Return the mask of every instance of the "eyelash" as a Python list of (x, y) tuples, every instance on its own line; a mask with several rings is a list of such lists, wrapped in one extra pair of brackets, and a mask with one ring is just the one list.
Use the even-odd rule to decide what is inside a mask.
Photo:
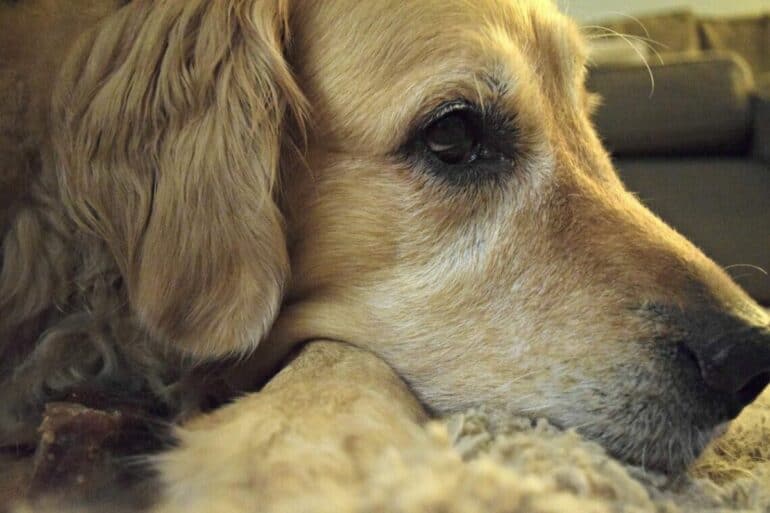
[(424, 120), (419, 129), (423, 131), (433, 123), (443, 117), (451, 113), (459, 111), (467, 111), (481, 119), (484, 117), (484, 113), (473, 103), (463, 100), (455, 100), (444, 103), (430, 113), (426, 120)]

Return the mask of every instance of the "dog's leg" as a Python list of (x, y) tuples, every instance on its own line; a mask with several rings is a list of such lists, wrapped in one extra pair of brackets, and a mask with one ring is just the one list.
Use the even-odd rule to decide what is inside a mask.
[(235, 513), (305, 511), (308, 498), (346, 497), (345, 491), (362, 478), (368, 462), (372, 462), (389, 447), (402, 447), (424, 442), (427, 435), (419, 426), (426, 416), (420, 405), (404, 384), (384, 362), (370, 353), (344, 344), (329, 342), (314, 342), (305, 347), (297, 357), (260, 392), (245, 397), (226, 407), (193, 421), (179, 432), (180, 447), (163, 455), (158, 462), (163, 488), (163, 498), (154, 513), (201, 512)]

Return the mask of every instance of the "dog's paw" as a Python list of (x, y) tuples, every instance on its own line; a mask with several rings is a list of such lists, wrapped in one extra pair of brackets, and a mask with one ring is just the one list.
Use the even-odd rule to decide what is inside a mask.
[(260, 392), (246, 396), (228, 406), (194, 420), (179, 432), (179, 447), (158, 456), (155, 461), (161, 479), (162, 499), (153, 513), (209, 513), (271, 513), (294, 511), (345, 511), (345, 505), (326, 501), (330, 497), (346, 498), (344, 489), (361, 480), (374, 462), (390, 449), (423, 443), (427, 435), (421, 427), (425, 414), (418, 402), (405, 385), (385, 363), (371, 353), (340, 343), (316, 342), (309, 345)]

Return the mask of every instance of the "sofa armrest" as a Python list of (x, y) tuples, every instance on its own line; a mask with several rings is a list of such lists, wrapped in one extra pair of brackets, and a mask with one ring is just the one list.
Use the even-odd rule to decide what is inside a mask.
[(702, 53), (694, 56), (689, 54), (673, 54), (666, 56), (664, 64), (649, 63), (656, 83), (653, 93), (648, 69), (642, 65), (617, 64), (597, 67), (589, 73), (588, 88), (605, 99), (596, 114), (597, 129), (609, 148), (614, 154), (628, 156), (712, 154), (717, 153), (745, 153), (751, 142), (751, 92), (754, 88), (754, 82), (750, 69), (739, 55), (720, 51)]
[(752, 99), (753, 127), (752, 152), (754, 157), (766, 163), (770, 164), (770, 73), (760, 81), (758, 81), (758, 89)]

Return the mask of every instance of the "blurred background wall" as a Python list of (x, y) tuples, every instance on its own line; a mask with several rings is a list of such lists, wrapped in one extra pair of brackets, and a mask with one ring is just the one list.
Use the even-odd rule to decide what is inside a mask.
[(686, 7), (694, 9), (698, 14), (713, 15), (737, 15), (756, 12), (770, 9), (770, 0), (557, 0), (563, 11), (578, 19), (585, 20), (609, 18), (618, 13), (634, 15), (675, 8)]

